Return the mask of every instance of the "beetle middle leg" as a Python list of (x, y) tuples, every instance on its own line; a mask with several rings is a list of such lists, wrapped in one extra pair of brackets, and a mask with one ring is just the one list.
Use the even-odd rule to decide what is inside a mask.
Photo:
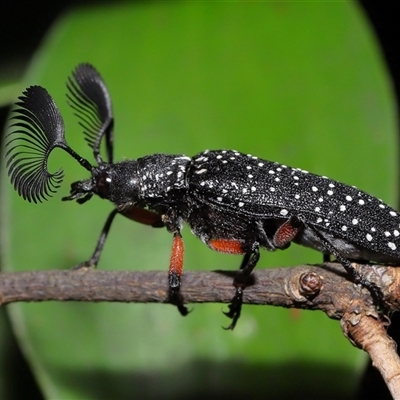
[(243, 301), (243, 291), (247, 286), (245, 277), (248, 277), (252, 272), (258, 261), (260, 256), (259, 251), (259, 244), (255, 242), (251, 251), (245, 254), (240, 267), (240, 273), (235, 278), (233, 283), (236, 289), (235, 295), (232, 299), (228, 307), (229, 311), (223, 313), (228, 317), (232, 319), (231, 325), (223, 329), (229, 330), (233, 330), (239, 318), (240, 318)]
[[(240, 316), (243, 300), (243, 291), (246, 286), (245, 277), (249, 276), (258, 262), (260, 257), (259, 250), (260, 243), (256, 241), (251, 246), (250, 250), (245, 253), (240, 269), (241, 273), (234, 279), (234, 285), (236, 288), (236, 292), (229, 306), (229, 312), (223, 313), (232, 319), (232, 323), (225, 329), (234, 329), (235, 326)], [(261, 221), (256, 222), (257, 235), (265, 246), (273, 250), (278, 248), (283, 249), (287, 248), (298, 233), (302, 226), (302, 222), (295, 217), (291, 217), (282, 223), (273, 234), (268, 235), (265, 231)]]

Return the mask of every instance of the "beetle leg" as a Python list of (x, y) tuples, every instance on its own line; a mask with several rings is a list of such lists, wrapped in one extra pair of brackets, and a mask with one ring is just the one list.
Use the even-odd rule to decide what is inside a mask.
[(366, 279), (355, 269), (350, 260), (342, 256), (338, 250), (330, 242), (326, 237), (319, 232), (319, 230), (312, 226), (305, 223), (303, 224), (314, 233), (318, 238), (320, 240), (326, 251), (326, 253), (332, 254), (343, 266), (346, 270), (353, 278), (355, 282), (360, 284), (368, 289), (377, 305), (381, 305), (383, 298), (383, 294), (380, 288), (374, 283)]
[(114, 218), (118, 211), (117, 209), (114, 209), (109, 215), (104, 225), (99, 238), (95, 249), (92, 255), (89, 260), (76, 265), (73, 269), (78, 269), (84, 267), (96, 267), (98, 263), (99, 259), (105, 243), (106, 238)]
[(181, 278), (183, 270), (184, 248), (183, 240), (181, 235), (179, 231), (174, 233), (173, 240), (171, 256), (170, 260), (169, 273), (169, 293), (170, 301), (177, 306), (180, 313), (184, 316), (188, 314), (188, 309), (184, 306), (183, 302), (183, 298), (180, 292)]
[(99, 261), (100, 256), (104, 246), (110, 228), (115, 216), (119, 213), (130, 219), (140, 223), (154, 227), (163, 227), (164, 225), (159, 215), (155, 213), (145, 209), (141, 209), (137, 207), (130, 207), (128, 210), (118, 211), (118, 209), (114, 209), (109, 215), (104, 225), (99, 238), (95, 249), (92, 255), (89, 260), (81, 263), (72, 268), (77, 269), (84, 267), (96, 267)]
[(291, 217), (290, 219), (286, 220), (283, 224), (279, 226), (273, 237), (273, 243), (276, 247), (281, 249), (285, 249), (290, 246), (290, 244), (297, 234), (301, 228), (302, 224), (296, 217)]
[(229, 305), (229, 311), (223, 313), (228, 317), (232, 319), (231, 325), (223, 329), (233, 330), (239, 318), (240, 318), (243, 301), (243, 291), (247, 286), (245, 277), (248, 277), (252, 272), (258, 261), (260, 256), (259, 251), (259, 245), (257, 242), (253, 244), (251, 252), (248, 252), (245, 254), (240, 267), (240, 274), (236, 276), (233, 283), (236, 289), (235, 295), (232, 299)]
[(231, 254), (244, 254), (245, 252), (243, 249), (243, 242), (237, 240), (227, 239), (210, 239), (207, 244), (213, 250), (224, 253)]
[(125, 210), (121, 210), (120, 213), (126, 217), (137, 222), (154, 227), (164, 227), (164, 224), (161, 219), (161, 216), (158, 214), (149, 210), (133, 206)]

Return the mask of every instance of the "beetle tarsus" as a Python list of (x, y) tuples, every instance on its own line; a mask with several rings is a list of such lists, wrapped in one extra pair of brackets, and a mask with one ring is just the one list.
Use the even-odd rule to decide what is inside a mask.
[(169, 297), (169, 301), (178, 308), (178, 310), (182, 316), (187, 316), (190, 312), (186, 306), (184, 304), (183, 297), (179, 290), (179, 286), (178, 288), (170, 288)]
[(386, 308), (383, 300), (384, 298), (381, 288), (379, 287), (374, 283), (370, 281), (363, 278), (360, 279), (360, 284), (364, 287), (368, 289), (373, 299), (375, 306), (379, 309), (384, 309)]
[(230, 311), (226, 312), (223, 312), (227, 317), (232, 319), (232, 320), (231, 324), (227, 327), (223, 327), (223, 329), (228, 330), (232, 330), (234, 329), (239, 318), (240, 318), (243, 301), (243, 289), (242, 287), (238, 287), (237, 286), (235, 295), (232, 299), (231, 302), (228, 307)]
[(97, 266), (97, 264), (92, 262), (90, 261), (91, 260), (87, 261), (80, 263), (76, 265), (71, 268), (73, 270), (78, 270), (84, 268), (96, 268)]

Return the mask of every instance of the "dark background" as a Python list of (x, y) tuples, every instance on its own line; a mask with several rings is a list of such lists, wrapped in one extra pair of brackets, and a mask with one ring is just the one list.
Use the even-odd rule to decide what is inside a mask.
[[(67, 0), (49, 1), (23, 1), (1, 0), (0, 5), (0, 72), (17, 79), (23, 75), (25, 68), (47, 30), (62, 12), (73, 6), (101, 2), (96, 0), (88, 1)], [(394, 2), (378, 2), (374, 0), (363, 0), (358, 2), (363, 9), (375, 32), (391, 75), (399, 109), (400, 99), (400, 59), (399, 20), (400, 14)], [(7, 384), (7, 398), (12, 399), (28, 398), (33, 399), (43, 399), (37, 387), (28, 367), (25, 363), (16, 343), (11, 338), (7, 356), (2, 361), (6, 375), (2, 378)], [(366, 371), (358, 396), (359, 399), (392, 399), (379, 374), (373, 367), (369, 366)], [(400, 343), (400, 317), (395, 315), (389, 328), (389, 334)], [(4, 126), (10, 108), (4, 105), (0, 110), (0, 126)], [(7, 319), (5, 312), (1, 309), (0, 318)], [(400, 191), (400, 179), (398, 186)], [(400, 176), (400, 166), (398, 175)]]

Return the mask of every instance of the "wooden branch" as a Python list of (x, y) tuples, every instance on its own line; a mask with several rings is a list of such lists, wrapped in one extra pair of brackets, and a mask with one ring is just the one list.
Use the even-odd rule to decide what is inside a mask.
[(372, 360), (372, 364), (379, 370), (386, 384), (394, 399), (400, 399), (400, 361), (396, 349), (396, 344), (386, 333), (385, 324), (378, 320), (362, 313), (360, 314), (356, 311), (360, 306), (358, 300), (353, 303), (353, 312), (349, 311), (341, 320), (342, 329), (347, 335), (350, 340), (359, 347), (366, 351), (370, 356)]
[[(20, 301), (93, 301), (135, 302), (142, 303), (153, 302), (168, 303), (167, 271), (108, 271), (85, 268), (76, 270), (54, 270), (8, 273), (0, 273), (0, 305)], [(341, 319), (352, 298), (360, 298), (373, 312), (374, 308), (368, 290), (351, 282), (340, 264), (327, 263), (322, 265), (303, 265), (289, 268), (257, 269), (248, 279), (248, 286), (244, 292), (244, 303), (280, 306), (325, 311), (330, 318)], [(199, 303), (210, 302), (229, 303), (234, 293), (232, 282), (238, 271), (186, 271), (182, 280), (182, 293), (187, 303)], [(397, 268), (365, 265), (357, 265), (362, 274), (382, 288), (386, 302), (392, 311), (400, 309), (400, 272)]]
[[(387, 320), (385, 316), (378, 313), (368, 290), (350, 281), (341, 264), (327, 263), (322, 265), (304, 265), (288, 268), (266, 269), (257, 269), (247, 280), (244, 295), (244, 303), (262, 305), (267, 305), (323, 311), (331, 318), (339, 320), (344, 333), (353, 344), (368, 352), (374, 364), (380, 371), (394, 398), (400, 400), (400, 364), (395, 345), (386, 333)], [(146, 303), (150, 302), (169, 303), (167, 271), (130, 271), (108, 271), (83, 268), (76, 270), (55, 270), (9, 273), (0, 273), (0, 305), (21, 301), (90, 301), (131, 302)], [(187, 303), (201, 303), (208, 302), (229, 303), (234, 295), (233, 280), (240, 272), (236, 271), (201, 271), (194, 272), (186, 271), (182, 280), (182, 294)], [(400, 268), (374, 265), (354, 265), (361, 274), (381, 288), (388, 311), (400, 310)]]

